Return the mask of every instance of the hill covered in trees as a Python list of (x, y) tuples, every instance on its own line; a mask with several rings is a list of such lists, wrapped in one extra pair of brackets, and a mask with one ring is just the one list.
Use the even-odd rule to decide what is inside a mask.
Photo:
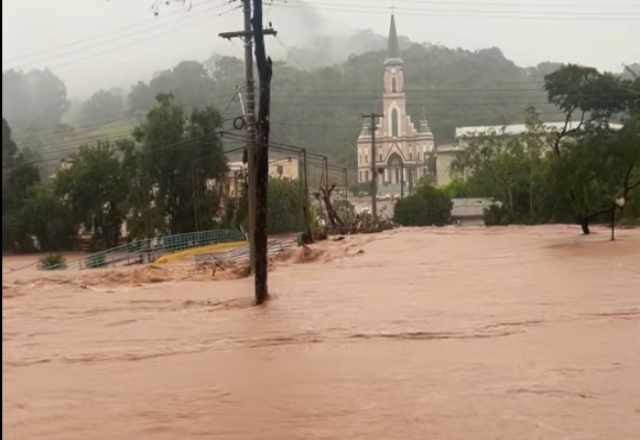
[[(85, 102), (69, 101), (65, 84), (50, 70), (23, 72), (10, 70), (3, 73), (3, 115), (12, 127), (18, 146), (29, 148), (53, 165), (81, 144), (104, 137), (114, 139), (128, 134), (135, 121), (152, 107), (159, 93), (172, 93), (178, 103), (189, 109), (214, 106), (226, 117), (242, 114), (237, 92), (244, 92), (244, 71), (242, 59), (214, 55), (204, 61), (184, 61), (171, 68), (157, 73), (148, 81), (139, 81), (128, 91), (111, 88), (105, 84), (96, 84), (97, 92)], [(354, 165), (354, 144), (361, 127), (361, 112), (379, 111), (381, 104), (383, 64), (385, 58), (384, 37), (365, 32), (342, 41), (319, 41), (314, 47), (288, 48), (288, 60), (275, 62), (272, 88), (272, 140), (299, 145), (330, 155), (333, 160), (350, 166)], [(518, 67), (496, 48), (473, 51), (412, 42), (405, 38), (401, 41), (402, 55), (405, 61), (408, 110), (415, 120), (427, 116), (438, 144), (452, 142), (455, 126), (507, 124), (524, 121), (526, 108), (534, 105), (545, 122), (563, 117), (547, 101), (543, 86), (544, 75), (558, 69), (559, 63), (545, 63), (529, 68)], [(338, 59), (348, 50), (355, 52), (367, 50), (336, 64), (325, 65), (336, 57), (335, 50), (341, 44), (345, 45)]]

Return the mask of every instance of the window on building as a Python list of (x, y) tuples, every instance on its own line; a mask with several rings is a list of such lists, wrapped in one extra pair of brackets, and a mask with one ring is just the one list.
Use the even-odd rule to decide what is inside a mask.
[(409, 154), (409, 160), (413, 160), (413, 152), (410, 151)]
[(365, 171), (364, 174), (365, 172), (365, 182), (369, 181), (369, 171)]
[(396, 93), (397, 92), (396, 83), (396, 79), (394, 76), (392, 79), (392, 93)]
[(393, 109), (392, 112), (391, 116), (392, 130), (392, 136), (397, 138), (398, 134), (398, 114), (397, 109)]

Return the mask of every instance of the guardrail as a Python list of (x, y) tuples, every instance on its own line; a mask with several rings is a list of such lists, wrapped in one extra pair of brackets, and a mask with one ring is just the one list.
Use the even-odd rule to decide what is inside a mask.
[(212, 230), (162, 236), (153, 238), (133, 241), (116, 247), (92, 254), (74, 262), (78, 269), (98, 268), (120, 263), (127, 264), (154, 262), (159, 256), (186, 249), (220, 243), (245, 240), (245, 236), (239, 230), (225, 229), (223, 230)]

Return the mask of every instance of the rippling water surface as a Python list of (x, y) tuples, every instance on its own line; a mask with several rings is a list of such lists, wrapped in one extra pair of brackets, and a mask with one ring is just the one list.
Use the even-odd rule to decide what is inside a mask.
[[(618, 242), (610, 243), (605, 229), (583, 238), (573, 226), (490, 228), (403, 229), (319, 244), (317, 258), (304, 264), (280, 261), (269, 275), (273, 299), (261, 308), (251, 306), (251, 279), (185, 281), (184, 276), (158, 283), (124, 283), (95, 271), (100, 282), (91, 282), (86, 273), (44, 273), (29, 269), (3, 273), (3, 434), (15, 439), (181, 439), (198, 437), (228, 439), (494, 439), (498, 438), (637, 439), (640, 426), (640, 230), (620, 231)], [(4, 260), (4, 267), (22, 267), (25, 259)]]

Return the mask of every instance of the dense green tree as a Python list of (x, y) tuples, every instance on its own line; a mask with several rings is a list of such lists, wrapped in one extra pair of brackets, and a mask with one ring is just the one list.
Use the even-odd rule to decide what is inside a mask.
[[(29, 195), (25, 200), (22, 212), (21, 225), (27, 233), (27, 237), (34, 236), (37, 243), (37, 250), (44, 251), (71, 250), (77, 235), (78, 225), (74, 222), (72, 210), (59, 196), (54, 193), (52, 185), (46, 184), (33, 186), (29, 191)], [(19, 250), (31, 250), (28, 248), (22, 248)]]
[(215, 109), (208, 107), (202, 110), (195, 109), (187, 117), (182, 106), (175, 103), (172, 94), (158, 96), (156, 106), (148, 114), (145, 122), (135, 130), (134, 135), (141, 144), (140, 170), (147, 186), (153, 189), (152, 204), (165, 214), (167, 221), (165, 225), (157, 224), (153, 228), (172, 233), (189, 232), (210, 227), (219, 210), (222, 187), (227, 166), (218, 131), (221, 124), (221, 117)]
[(305, 225), (302, 207), (302, 195), (299, 182), (294, 180), (278, 178), (270, 178), (268, 190), (267, 228), (268, 232), (273, 234), (289, 232), (300, 232), (304, 231)]
[(157, 73), (149, 83), (139, 82), (133, 87), (128, 97), (131, 111), (136, 112), (145, 112), (151, 109), (155, 102), (155, 97), (159, 94), (167, 94), (171, 93), (174, 97), (176, 104), (182, 105), (188, 112), (196, 108), (201, 109), (214, 104), (214, 82), (203, 65), (195, 61), (183, 61), (171, 69)]
[(119, 242), (121, 227), (126, 215), (126, 202), (128, 190), (121, 163), (117, 156), (118, 148), (107, 141), (98, 142), (94, 146), (84, 145), (69, 160), (70, 165), (58, 172), (53, 183), (55, 194), (70, 206), (75, 224), (81, 224), (91, 233), (95, 250), (116, 246)]
[(551, 135), (543, 126), (535, 109), (529, 108), (525, 119), (527, 131), (519, 135), (510, 135), (501, 131), (482, 135), (469, 140), (467, 147), (453, 163), (452, 169), (460, 175), (466, 177), (466, 181), (456, 181), (456, 187), (451, 186), (448, 190), (457, 192), (466, 196), (490, 197), (502, 202), (501, 212), (506, 213), (502, 217), (510, 222), (525, 223), (534, 223), (548, 221), (558, 214), (557, 208), (560, 204), (555, 200), (552, 185), (550, 164), (548, 160), (551, 150)]
[[(291, 232), (300, 232), (304, 231), (305, 225), (303, 207), (303, 193), (301, 190), (300, 181), (283, 178), (270, 178), (268, 190), (267, 229), (269, 234), (275, 234)], [(239, 201), (231, 201), (226, 208), (230, 210), (224, 215), (227, 217), (226, 225), (236, 227), (241, 227), (245, 230), (247, 230), (248, 201), (246, 195), (246, 191), (244, 191)]]
[(40, 176), (38, 170), (34, 163), (35, 156), (28, 150), (19, 150), (11, 134), (11, 129), (7, 121), (3, 119), (3, 138), (2, 142), (3, 156), (3, 189), (2, 193), (3, 211), (3, 250), (18, 250), (31, 247), (28, 232), (24, 225), (24, 217), (23, 213), (25, 202), (29, 195), (32, 188), (40, 182)]
[(15, 157), (18, 149), (16, 144), (12, 137), (11, 133), (11, 129), (8, 123), (3, 116), (2, 123), (2, 155), (3, 177), (5, 173), (5, 168), (9, 168), (15, 166)]

